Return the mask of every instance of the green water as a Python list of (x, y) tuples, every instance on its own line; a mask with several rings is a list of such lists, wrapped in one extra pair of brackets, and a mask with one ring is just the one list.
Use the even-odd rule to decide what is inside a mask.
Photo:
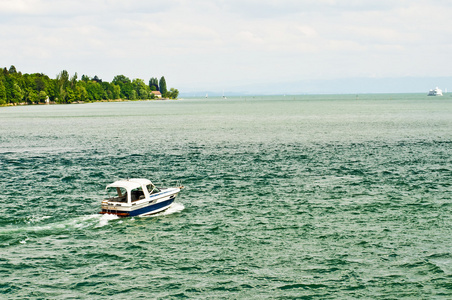
[[(418, 95), (371, 95), (248, 97), (222, 99), (188, 99), (176, 101), (127, 102), (72, 105), (7, 107), (0, 109), (0, 204), (0, 298), (17, 299), (314, 299), (451, 299), (452, 293), (452, 97), (433, 97)], [(115, 180), (129, 177), (144, 177), (162, 183), (181, 182), (186, 187), (170, 211), (153, 217), (119, 218), (98, 215), (105, 186)]]

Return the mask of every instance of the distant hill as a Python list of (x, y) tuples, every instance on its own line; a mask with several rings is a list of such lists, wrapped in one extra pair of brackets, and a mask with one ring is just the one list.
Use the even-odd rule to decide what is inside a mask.
[[(323, 79), (309, 80), (304, 80), (288, 82), (278, 82), (264, 83), (245, 85), (229, 85), (225, 84), (225, 91), (224, 92), (226, 96), (252, 95), (300, 94), (346, 94), (387, 93), (427, 93), (431, 89), (438, 87), (444, 91), (447, 89), (452, 92), (452, 77), (402, 77), (400, 78), (357, 78), (335, 79), (321, 80)], [(222, 89), (214, 90), (193, 89), (189, 90), (181, 88), (181, 97), (203, 97), (207, 94), (211, 97), (215, 97), (222, 96)]]

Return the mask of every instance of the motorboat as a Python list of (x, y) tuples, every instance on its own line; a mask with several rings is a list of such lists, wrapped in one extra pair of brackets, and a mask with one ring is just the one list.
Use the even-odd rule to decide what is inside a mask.
[(161, 212), (167, 209), (171, 206), (181, 190), (184, 186), (165, 188), (159, 188), (153, 184), (149, 179), (135, 178), (134, 179), (120, 180), (106, 186), (106, 190), (108, 197), (102, 201), (100, 214), (108, 214), (117, 215), (118, 217), (141, 216), (153, 214)]
[(442, 91), (442, 90), (437, 87), (436, 88), (429, 91), (428, 96), (443, 96)]

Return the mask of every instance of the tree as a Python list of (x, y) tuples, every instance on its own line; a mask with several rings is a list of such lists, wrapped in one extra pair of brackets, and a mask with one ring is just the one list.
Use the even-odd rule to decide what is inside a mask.
[(131, 82), (129, 78), (123, 75), (116, 75), (113, 80), (112, 83), (116, 84), (121, 86), (121, 84), (127, 84)]
[(77, 97), (80, 101), (85, 101), (89, 100), (88, 97), (88, 93), (85, 87), (80, 85), (77, 85), (76, 89), (76, 93)]
[(131, 99), (132, 93), (133, 88), (131, 82), (129, 78), (123, 75), (119, 75), (115, 76), (112, 82), (114, 84), (119, 85), (119, 86), (121, 90), (120, 97), (123, 98), (127, 99)]
[(0, 80), (0, 105), (6, 104), (6, 99), (7, 101), (6, 94), (6, 89), (4, 83), (3, 85), (3, 81), (1, 77)]
[(41, 91), (42, 91), (46, 90), (47, 84), (46, 76), (43, 74), (35, 74), (34, 79), (34, 83), (36, 90)]
[(24, 94), (22, 90), (18, 84), (14, 82), (12, 90), (12, 94), (11, 101), (14, 103), (18, 103), (22, 101)]
[(40, 103), (45, 103), (45, 102), (48, 97), (45, 91), (40, 91), (38, 95), (38, 99)]
[(85, 82), (87, 82), (91, 79), (86, 75), (82, 75), (81, 80)]
[(71, 77), (70, 81), (70, 85), (72, 89), (75, 89), (75, 87), (77, 83), (77, 78), (78, 76), (76, 71), (73, 77)]
[(104, 90), (102, 88), (100, 84), (95, 81), (89, 81), (86, 86), (86, 90), (88, 94), (88, 99), (91, 100), (96, 101), (94, 100), (99, 100), (103, 99)]
[(154, 77), (149, 80), (149, 87), (151, 91), (159, 91), (158, 79)]
[(129, 100), (136, 100), (137, 98), (137, 92), (134, 90), (132, 90), (129, 97)]
[(162, 96), (166, 94), (167, 92), (166, 80), (165, 80), (164, 76), (162, 76), (159, 82), (160, 91), (162, 95)]
[(97, 82), (98, 83), (102, 83), (102, 80), (100, 78), (99, 79), (97, 75), (95, 75), (92, 80)]
[(67, 87), (69, 80), (69, 74), (67, 70), (63, 70), (59, 73), (61, 74), (58, 74), (56, 79), (61, 83), (59, 84), (65, 88)]
[(133, 79), (133, 82), (127, 77), (123, 75), (119, 75), (115, 76), (112, 82), (104, 82), (96, 75), (92, 79), (86, 75), (82, 75), (81, 79), (79, 79), (77, 73), (70, 77), (68, 71), (63, 70), (57, 75), (55, 79), (51, 79), (42, 73), (22, 74), (12, 64), (8, 71), (6, 67), (0, 70), (0, 104), (27, 102), (32, 104), (41, 102), (42, 103), (48, 100), (60, 103), (69, 103), (77, 101), (91, 101), (106, 99), (152, 99), (156, 97), (150, 91), (160, 91), (163, 96), (168, 98), (175, 99), (178, 97), (179, 91), (173, 88), (168, 92), (165, 78), (162, 76), (160, 81), (155, 77), (150, 78), (148, 86), (142, 79)]
[(142, 79), (134, 79), (132, 83), (133, 85), (133, 87), (137, 94), (137, 98), (140, 99), (149, 99), (150, 89), (144, 82)]
[(23, 96), (24, 94), (23, 98), (26, 102), (32, 104), (36, 102), (37, 102), (38, 95), (37, 94), (35, 90), (30, 87), (27, 87), (24, 91)]
[(17, 72), (17, 71), (14, 65), (11, 65), (8, 72), (10, 73), (8, 74), (16, 74)]
[(120, 97), (121, 90), (119, 86), (114, 84), (112, 84), (112, 96), (114, 100), (117, 99), (121, 98)]
[(67, 100), (67, 92), (66, 88), (68, 87), (69, 83), (69, 74), (66, 70), (62, 70), (57, 76), (56, 81), (56, 86), (55, 86), (57, 98), (59, 103), (65, 103)]
[(172, 87), (168, 93), (167, 92), (168, 98), (173, 99), (177, 99), (178, 95), (179, 95), (179, 91), (177, 89), (173, 88)]
[(75, 90), (70, 87), (69, 86), (66, 90), (67, 95), (66, 98), (66, 103), (71, 103), (77, 101), (77, 96)]

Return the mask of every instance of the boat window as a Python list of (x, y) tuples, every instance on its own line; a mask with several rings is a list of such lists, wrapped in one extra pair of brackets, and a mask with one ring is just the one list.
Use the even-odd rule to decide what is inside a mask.
[(131, 192), (131, 199), (132, 203), (134, 201), (140, 200), (145, 198), (143, 191), (141, 187), (134, 189)]
[(147, 187), (147, 191), (148, 189), (149, 194), (154, 194), (160, 192), (160, 191), (157, 187), (152, 184), (148, 184)]
[(115, 187), (109, 187), (111, 188), (107, 188), (107, 190), (108, 200), (116, 202), (127, 202), (127, 192), (125, 188)]

